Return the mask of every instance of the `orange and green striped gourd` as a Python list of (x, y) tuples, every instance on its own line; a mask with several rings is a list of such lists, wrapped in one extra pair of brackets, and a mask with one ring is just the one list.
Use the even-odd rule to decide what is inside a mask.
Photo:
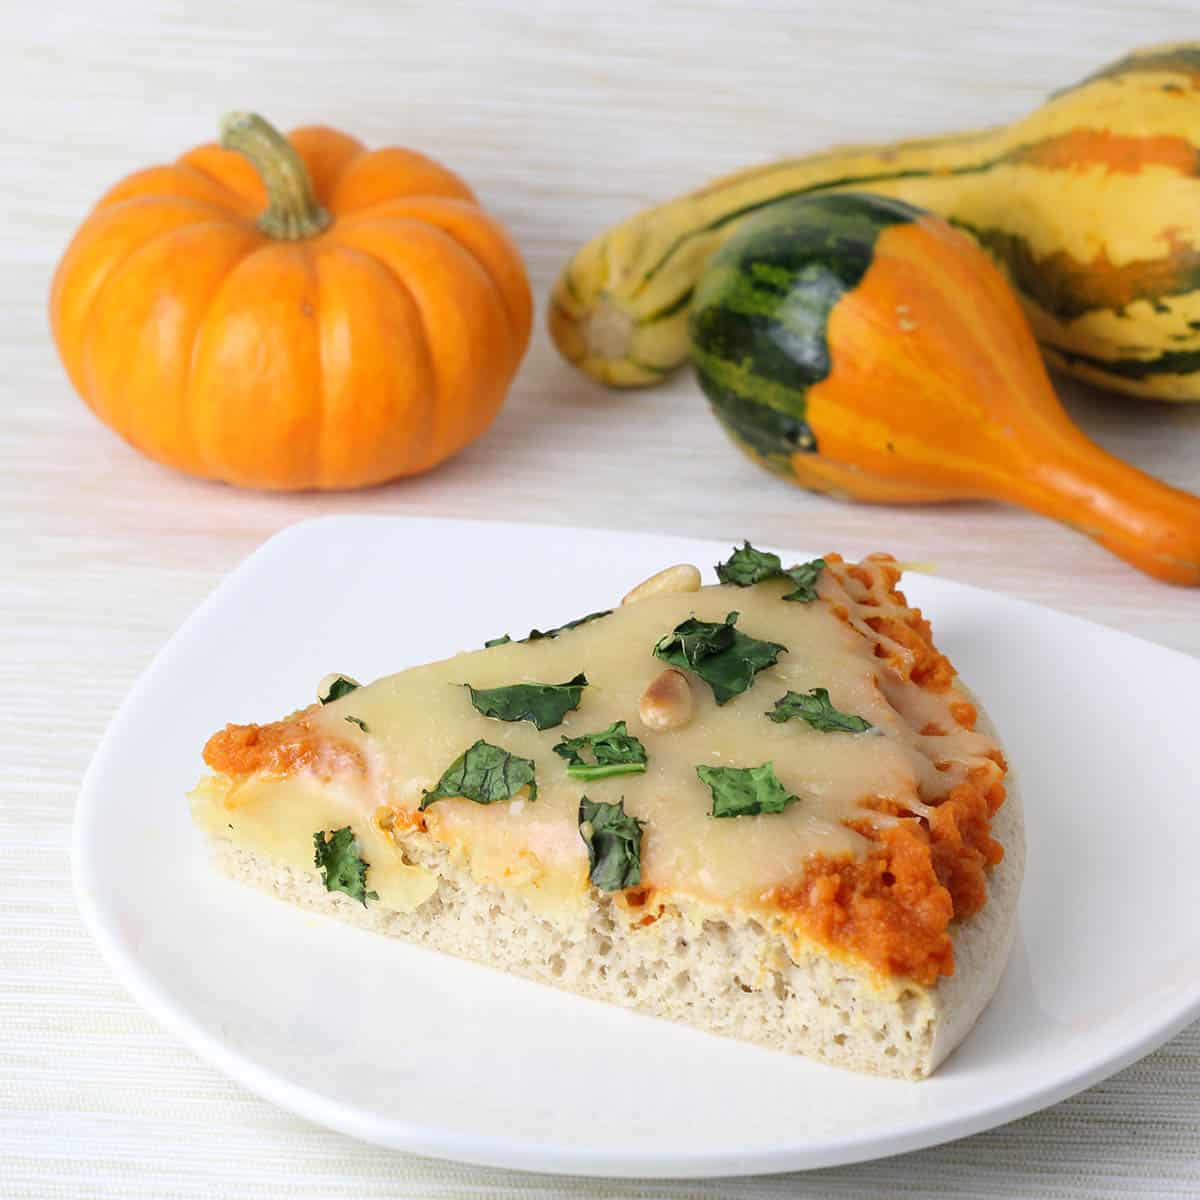
[(1176, 401), (1200, 401), (1200, 42), (1140, 50), (1050, 97), (1042, 107), (1011, 125), (970, 133), (884, 145), (847, 147), (746, 169), (633, 216), (585, 245), (565, 268), (554, 289), (549, 316), (550, 333), (567, 360), (612, 387), (653, 385), (688, 358), (687, 313), (697, 280), (709, 256), (753, 213), (782, 198), (839, 190), (859, 190), (896, 197), (939, 214), (976, 239), (1005, 273), (1020, 299), (1047, 361), (1085, 380), (1133, 395)]
[(1200, 499), (1159, 482), (1103, 451), (1074, 426), (1057, 400), (1029, 327), (1009, 285), (976, 244), (938, 217), (893, 199), (858, 193), (836, 193), (779, 201), (747, 220), (712, 258), (699, 280), (690, 309), (691, 358), (711, 407), (735, 442), (758, 462), (802, 486), (844, 498), (897, 504), (985, 497), (1018, 504), (1065, 522), (1156, 579), (1200, 586)]

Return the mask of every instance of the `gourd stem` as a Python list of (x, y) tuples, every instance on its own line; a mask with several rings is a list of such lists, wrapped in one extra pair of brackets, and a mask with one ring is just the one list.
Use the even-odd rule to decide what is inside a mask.
[(281, 240), (298, 240), (313, 236), (328, 226), (332, 215), (317, 202), (311, 179), (303, 161), (288, 139), (261, 116), (246, 111), (226, 114), (220, 124), (221, 147), (240, 153), (252, 163), (266, 187), (268, 205), (257, 220), (258, 227), (269, 236)]
[(1046, 453), (997, 493), (1066, 523), (1089, 536), (1121, 558), (1153, 577), (1183, 586), (1200, 586), (1200, 497), (1173, 488), (1114, 457), (1077, 432), (1064, 438), (1056, 450)]

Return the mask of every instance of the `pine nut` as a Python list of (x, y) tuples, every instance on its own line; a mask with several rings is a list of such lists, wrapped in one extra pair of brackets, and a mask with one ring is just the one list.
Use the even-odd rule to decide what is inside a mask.
[(697, 592), (701, 585), (701, 574), (698, 568), (690, 564), (678, 564), (664, 569), (649, 577), (627, 593), (621, 602), (622, 605), (633, 603), (656, 595)]
[(688, 679), (682, 672), (673, 668), (668, 668), (659, 674), (644, 690), (639, 703), (639, 715), (642, 722), (649, 729), (660, 732), (676, 729), (686, 725), (693, 715), (694, 699)]

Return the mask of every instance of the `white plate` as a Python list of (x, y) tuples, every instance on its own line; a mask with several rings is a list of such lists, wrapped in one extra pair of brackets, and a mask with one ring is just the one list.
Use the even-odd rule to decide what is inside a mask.
[(76, 818), (74, 866), (79, 899), (90, 927), (121, 981), (150, 1012), (204, 1057), (254, 1091), (321, 1124), (397, 1149), (503, 1167), (616, 1176), (699, 1176), (788, 1170), (851, 1162), (927, 1146), (988, 1128), (1064, 1098), (1147, 1053), (1200, 1014), (1200, 819), (1195, 768), (1200, 662), (1096, 625), (937, 578), (908, 576), (905, 590), (931, 616), (938, 641), (988, 706), (1022, 781), (1030, 853), (1015, 950), (997, 996), (969, 1038), (933, 1079), (919, 1084), (870, 1079), (637, 1016), (302, 913), (214, 875), (183, 798), (201, 772), (200, 746), (223, 722), (270, 719), (308, 702), (321, 675), (336, 668), (364, 680), (475, 645), (503, 631), (549, 626), (617, 599), (627, 587), (669, 561), (718, 562), (728, 545), (665, 537), (458, 521), (336, 516), (300, 524), (271, 540), (226, 580), (165, 647), (122, 706), (87, 772)]

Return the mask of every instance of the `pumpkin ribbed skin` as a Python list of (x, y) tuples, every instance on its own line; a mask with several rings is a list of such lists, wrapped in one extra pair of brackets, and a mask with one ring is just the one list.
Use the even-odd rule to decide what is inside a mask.
[(943, 221), (902, 202), (864, 194), (840, 193), (779, 202), (751, 218), (713, 257), (698, 284), (690, 314), (692, 356), (702, 388), (731, 437), (756, 460), (798, 484), (843, 498), (885, 502), (922, 502), (985, 497), (1019, 504), (1070, 524), (1148, 574), (1173, 583), (1200, 586), (1200, 499), (1164, 485), (1100, 450), (1073, 425), (1054, 394), (1032, 334), (1009, 285), (974, 243)]
[(554, 290), (548, 325), (561, 353), (583, 370), (616, 387), (654, 384), (687, 357), (687, 311), (694, 285), (707, 259), (748, 216), (779, 199), (833, 190), (861, 190), (899, 198), (939, 214), (976, 238), (1014, 285), (1047, 360), (1082, 378), (1130, 394), (1173, 400), (1200, 399), (1200, 44), (1141, 50), (1054, 96), (1036, 112), (1010, 126), (960, 135), (875, 146), (846, 147), (738, 172), (631, 218), (593, 240), (567, 265)]
[(268, 195), (256, 169), (241, 155), (211, 144), (124, 179), (105, 195), (78, 231), (55, 274), (50, 305), (54, 337), (73, 384), (100, 418), (148, 456), (195, 475), (260, 489), (355, 488), (427, 470), (462, 448), (492, 422), (528, 343), (532, 305), (525, 270), (515, 247), (458, 176), (418, 152), (396, 148), (367, 151), (358, 140), (331, 129), (308, 126), (290, 134), (319, 202), (333, 219), (325, 230), (294, 240), (279, 240), (257, 227)]

